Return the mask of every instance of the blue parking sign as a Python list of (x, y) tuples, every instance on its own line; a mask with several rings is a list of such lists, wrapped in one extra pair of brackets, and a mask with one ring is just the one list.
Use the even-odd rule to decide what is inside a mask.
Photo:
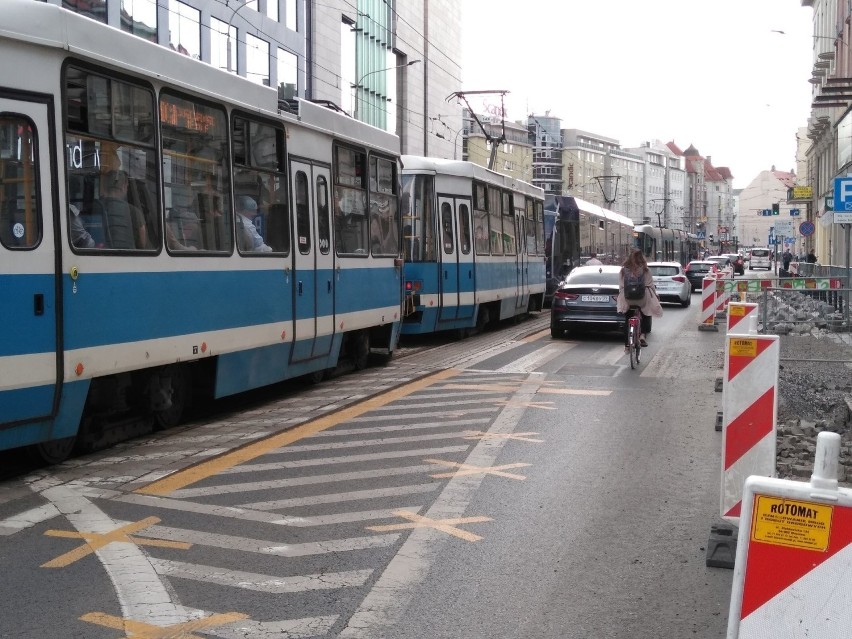
[(843, 177), (836, 177), (834, 180), (834, 221), (840, 223), (844, 223), (852, 221), (852, 176), (847, 176)]

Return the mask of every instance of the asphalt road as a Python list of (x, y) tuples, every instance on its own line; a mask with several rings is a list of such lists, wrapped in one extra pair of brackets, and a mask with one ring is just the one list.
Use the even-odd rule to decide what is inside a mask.
[(341, 377), (315, 387), (279, 388), (223, 414), (0, 483), (0, 563), (5, 585), (0, 604), (0, 637), (77, 637), (93, 639), (133, 636), (436, 638), (601, 638), (724, 637), (733, 571), (704, 566), (711, 524), (718, 523), (720, 433), (713, 430), (720, 399), (713, 386), (721, 365), (722, 333), (698, 331), (699, 303), (687, 309), (667, 305), (665, 316), (655, 322), (640, 370), (631, 371), (617, 334), (592, 334), (569, 340), (552, 340), (546, 314), (458, 342), (439, 340), (408, 341), (391, 365)]

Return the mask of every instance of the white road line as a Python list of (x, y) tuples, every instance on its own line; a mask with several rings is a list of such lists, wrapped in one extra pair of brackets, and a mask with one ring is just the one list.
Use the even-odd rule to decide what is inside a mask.
[[(161, 580), (152, 567), (147, 556), (140, 547), (132, 543), (110, 543), (94, 551), (112, 583), (121, 606), (122, 618), (165, 626), (182, 623), (202, 616), (200, 611), (188, 609), (177, 603), (176, 598)], [(114, 520), (86, 499), (69, 488), (60, 486), (48, 489), (41, 494), (51, 501), (77, 531), (89, 533), (109, 533), (128, 523)], [(72, 545), (68, 543), (54, 542), (53, 547), (69, 549), (80, 543), (75, 541)], [(150, 528), (138, 532), (135, 536), (141, 536), (145, 533), (150, 534)]]
[(373, 569), (336, 572), (328, 572), (316, 574), (281, 577), (271, 575), (229, 570), (214, 566), (205, 566), (182, 562), (152, 558), (151, 563), (159, 575), (185, 579), (246, 590), (278, 594), (325, 590), (362, 586), (373, 573)]
[(412, 466), (376, 469), (354, 472), (304, 476), (264, 481), (255, 481), (233, 484), (224, 484), (199, 488), (190, 488), (173, 491), (170, 495), (176, 499), (192, 498), (194, 497), (278, 489), (287, 487), (313, 485), (349, 481), (435, 472), (435, 466), (428, 464)]
[(19, 513), (0, 521), (0, 535), (12, 535), (22, 530), (30, 528), (38, 524), (51, 519), (60, 515), (60, 512), (54, 504), (47, 504)]
[[(454, 406), (481, 405), (483, 401), (489, 401), (485, 395), (493, 395), (493, 392), (473, 391), (467, 391), (463, 394), (458, 392), (455, 396), (464, 397), (466, 398), (459, 401), (446, 401), (444, 400), (419, 403), (413, 402), (406, 402), (404, 408), (407, 410), (418, 408), (434, 408), (437, 406), (447, 407)], [(403, 407), (389, 403), (387, 406), (375, 409), (375, 412), (380, 415), (384, 413), (392, 412), (398, 410)], [(505, 391), (496, 394), (503, 396), (507, 394)], [(469, 383), (467, 381), (456, 383)], [(488, 383), (494, 383), (493, 379)]]
[(350, 523), (383, 519), (392, 519), (398, 521), (399, 518), (396, 512), (402, 510), (419, 514), (422, 506), (400, 506), (389, 509), (383, 509), (355, 512), (346, 512), (332, 515), (312, 516), (301, 518), (298, 523), (291, 523), (288, 525), (306, 527), (311, 526), (334, 525), (344, 523)]
[(224, 470), (217, 474), (232, 474), (267, 471), (288, 468), (297, 468), (352, 463), (367, 461), (378, 461), (411, 457), (432, 457), (438, 455), (465, 451), (472, 447), (473, 443), (466, 445), (450, 446), (400, 451), (390, 451), (386, 452), (300, 460), (252, 464), (244, 464)]
[(533, 371), (542, 365), (562, 355), (575, 346), (574, 344), (568, 345), (558, 344), (560, 345), (549, 345), (515, 360), (511, 363), (498, 369), (497, 372), (512, 372), (510, 373), (523, 372), (528, 373)]
[(242, 504), (243, 507), (259, 510), (273, 510), (301, 506), (309, 506), (321, 504), (327, 504), (397, 496), (426, 493), (435, 491), (441, 488), (442, 483), (434, 483), (348, 492), (342, 493), (326, 494), (301, 498), (291, 498), (280, 500)]
[[(430, 412), (425, 412), (421, 411), (410, 413), (401, 413), (386, 415), (374, 415), (372, 410), (367, 416), (352, 418), (347, 420), (346, 424), (359, 423), (373, 423), (379, 421), (384, 421), (411, 418), (448, 417), (446, 416), (461, 417), (471, 414), (484, 413), (493, 413), (499, 411), (499, 406), (495, 405), (494, 406), (478, 407), (459, 409), (449, 411), (445, 410), (441, 410)], [(407, 406), (403, 407), (407, 410)]]
[(399, 534), (387, 534), (312, 542), (286, 544), (276, 541), (261, 540), (235, 536), (155, 525), (134, 534), (138, 537), (147, 537), (192, 543), (192, 544), (231, 550), (288, 557), (298, 557), (336, 553), (386, 547), (393, 545), (399, 539)]
[(196, 632), (227, 639), (304, 639), (325, 636), (336, 622), (339, 615), (280, 621), (264, 622), (245, 620)]
[[(338, 635), (338, 639), (370, 639), (381, 636), (392, 636), (391, 628), (401, 620), (418, 584), (423, 581), (447, 542), (446, 535), (427, 528), (414, 528), (348, 622), (347, 627)], [(484, 474), (452, 477), (425, 515), (433, 520), (484, 514), (479, 512), (468, 512), (469, 506), (484, 479)], [(511, 399), (488, 431), (493, 434), (512, 434), (526, 410), (525, 405), (533, 401), (543, 377), (532, 376)], [(479, 442), (465, 461), (469, 464), (482, 467), (494, 466), (507, 440), (502, 438), (489, 438)]]
[(356, 441), (338, 442), (323, 444), (313, 444), (289, 445), (270, 452), (267, 456), (317, 451), (372, 446), (391, 445), (459, 438), (469, 436), (469, 432), (461, 431), (460, 432), (444, 433), (417, 436), (371, 439), (361, 439)]
[(469, 426), (486, 424), (490, 422), (490, 418), (471, 418), (473, 419), (438, 421), (434, 421), (427, 423), (422, 422), (418, 423), (399, 424), (391, 426), (383, 426), (354, 428), (348, 429), (331, 429), (317, 433), (312, 437), (328, 437), (374, 433), (406, 431), (447, 427)]

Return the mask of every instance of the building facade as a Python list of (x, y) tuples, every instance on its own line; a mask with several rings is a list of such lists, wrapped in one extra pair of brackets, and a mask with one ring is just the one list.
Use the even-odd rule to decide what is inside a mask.
[(521, 123), (497, 120), (491, 116), (478, 114), (473, 118), (465, 110), (465, 117), (467, 133), (464, 142), (464, 159), (488, 168), (495, 142), (504, 138), (503, 142), (498, 144), (493, 169), (498, 172), (529, 183), (533, 181), (533, 151), (529, 139), (527, 127)]

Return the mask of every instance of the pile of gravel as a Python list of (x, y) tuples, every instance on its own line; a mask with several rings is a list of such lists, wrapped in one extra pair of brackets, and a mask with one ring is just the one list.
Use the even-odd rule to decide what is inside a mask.
[(852, 369), (852, 346), (848, 334), (838, 334), (815, 328), (807, 334), (783, 334), (780, 339), (780, 355), (777, 448), (777, 477), (807, 482), (812, 472), (817, 434), (823, 431), (837, 432), (842, 436), (838, 479), (843, 486), (852, 487)]

